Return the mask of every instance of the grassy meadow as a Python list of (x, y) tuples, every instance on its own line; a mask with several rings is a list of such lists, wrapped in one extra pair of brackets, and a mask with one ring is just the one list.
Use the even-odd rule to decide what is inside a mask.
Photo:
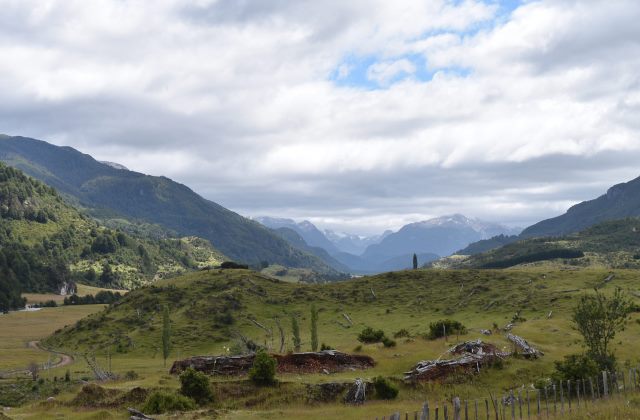
[[(216, 402), (205, 410), (191, 414), (204, 419), (214, 415), (223, 418), (380, 418), (395, 411), (412, 412), (418, 410), (426, 398), (433, 404), (458, 396), (464, 399), (484, 399), (488, 394), (499, 395), (548, 377), (553, 371), (555, 362), (565, 355), (582, 352), (581, 337), (571, 327), (570, 315), (578, 297), (598, 286), (607, 295), (620, 286), (637, 305), (640, 286), (639, 272), (631, 270), (615, 270), (613, 281), (601, 284), (611, 271), (604, 269), (566, 269), (536, 267), (504, 270), (420, 270), (389, 273), (334, 284), (308, 285), (277, 281), (249, 270), (212, 270), (193, 273), (130, 292), (120, 304), (98, 313), (99, 308), (84, 306), (46, 309), (32, 313), (14, 313), (1, 317), (4, 337), (12, 337), (13, 343), (2, 354), (23, 351), (26, 340), (42, 338), (65, 325), (69, 325), (43, 341), (48, 347), (71, 353), (92, 353), (103, 367), (107, 367), (107, 356), (111, 355), (112, 370), (123, 378), (130, 371), (137, 373), (135, 379), (121, 379), (102, 384), (107, 388), (126, 391), (135, 387), (178, 389), (178, 379), (166, 372), (173, 360), (195, 355), (227, 354), (236, 344), (238, 332), (257, 343), (277, 349), (279, 338), (274, 320), (277, 316), (285, 327), (287, 351), (291, 350), (290, 317), (295, 315), (300, 321), (303, 350), (310, 350), (310, 307), (314, 303), (319, 311), (319, 341), (346, 353), (358, 352), (375, 358), (376, 366), (370, 370), (308, 375), (293, 374), (279, 375), (279, 388), (255, 388), (244, 378), (212, 377)], [(518, 311), (520, 317), (512, 331), (544, 352), (545, 356), (537, 360), (507, 359), (502, 366), (483, 369), (478, 375), (457, 375), (438, 382), (409, 385), (402, 383), (403, 374), (421, 360), (446, 358), (446, 350), (456, 342), (480, 338), (507, 350), (511, 346), (493, 324), (502, 327), (511, 322)], [(350, 382), (359, 377), (369, 379), (379, 375), (389, 378), (401, 388), (398, 398), (392, 401), (371, 400), (361, 407), (352, 407), (336, 402), (309, 401), (307, 386), (325, 382)], [(126, 412), (113, 407), (79, 408), (62, 404), (75, 397), (76, 389), (57, 396), (57, 404), (31, 403), (11, 411), (19, 418), (40, 418), (57, 413), (70, 418), (126, 418)], [(640, 356), (634, 346), (640, 336), (639, 314), (633, 312), (625, 330), (615, 338), (615, 349), (620, 366), (639, 366)], [(630, 418), (640, 416), (639, 397), (630, 396), (628, 401), (597, 403), (602, 416), (588, 418)], [(390, 338), (401, 329), (407, 329), (412, 337), (396, 339), (396, 347), (385, 348), (380, 344), (362, 345), (356, 336), (366, 326), (383, 329)], [(467, 328), (468, 334), (433, 340), (423, 338), (430, 323), (445, 318), (461, 321)], [(160, 307), (169, 305), (172, 325), (172, 352), (165, 368), (160, 350), (161, 316)], [(90, 371), (80, 358), (71, 368), (74, 378), (90, 377)], [(10, 366), (22, 366), (36, 354), (15, 357)], [(271, 337), (249, 320), (255, 320), (275, 331)], [(12, 320), (11, 329), (19, 339), (4, 331), (5, 320)], [(39, 325), (27, 334), (20, 336), (30, 323)], [(495, 330), (491, 337), (480, 334), (479, 329)], [(72, 322), (86, 315), (85, 319), (72, 327)], [(343, 314), (347, 314), (354, 323), (350, 326)]]

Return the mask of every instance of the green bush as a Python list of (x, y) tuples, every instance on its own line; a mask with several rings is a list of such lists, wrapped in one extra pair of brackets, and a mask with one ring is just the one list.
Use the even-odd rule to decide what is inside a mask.
[(366, 327), (358, 336), (358, 341), (365, 343), (375, 343), (382, 342), (385, 337), (384, 331), (380, 330), (375, 330), (370, 327)]
[(195, 402), (191, 399), (182, 395), (164, 391), (156, 391), (149, 396), (146, 401), (142, 410), (143, 412), (151, 414), (160, 414), (168, 412), (181, 411), (189, 411), (195, 409)]
[(555, 366), (554, 379), (561, 380), (570, 380), (575, 381), (593, 377), (599, 375), (599, 369), (598, 365), (594, 360), (583, 354), (574, 354), (565, 356), (563, 361), (554, 361)]
[(260, 350), (256, 355), (252, 367), (249, 371), (249, 377), (251, 381), (258, 385), (269, 385), (275, 383), (275, 376), (277, 364), (276, 360), (263, 350)]
[(328, 345), (324, 343), (322, 343), (320, 349), (320, 351), (329, 350), (335, 350), (335, 347), (330, 345)]
[(396, 341), (388, 338), (384, 336), (382, 342), (385, 348), (386, 346), (387, 348), (396, 346)]
[(138, 373), (133, 370), (130, 370), (125, 373), (124, 378), (127, 380), (135, 380), (139, 378), (139, 377)]
[(458, 321), (447, 319), (443, 319), (429, 324), (429, 331), (427, 335), (428, 339), (436, 339), (444, 336), (446, 330), (446, 335), (465, 334), (467, 331), (463, 324)]
[(190, 367), (179, 376), (181, 387), (180, 391), (182, 395), (191, 398), (199, 404), (204, 404), (213, 400), (213, 395), (210, 386), (209, 378), (206, 374), (197, 371)]
[(411, 335), (408, 330), (403, 328), (404, 329), (401, 329), (395, 333), (394, 334), (394, 338), (410, 338), (411, 336)]
[(383, 377), (380, 376), (373, 379), (373, 383), (376, 395), (381, 399), (389, 400), (396, 398), (399, 392), (398, 388)]

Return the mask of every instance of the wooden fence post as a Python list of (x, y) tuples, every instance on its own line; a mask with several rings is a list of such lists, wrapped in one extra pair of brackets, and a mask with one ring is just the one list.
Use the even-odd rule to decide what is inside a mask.
[(548, 389), (546, 385), (545, 386), (544, 390), (545, 400), (545, 404), (546, 416), (548, 419), (549, 415), (549, 411), (548, 396)]
[(489, 406), (488, 401), (485, 397), (486, 418), (486, 420), (490, 420), (489, 410)]
[(444, 420), (448, 420), (448, 405), (446, 401), (443, 404), (443, 408)]
[(561, 415), (564, 415), (564, 394), (563, 389), (564, 387), (563, 382), (564, 381), (560, 380), (560, 390), (561, 408)]
[(607, 372), (605, 371), (602, 372), (603, 384), (603, 392), (604, 398), (608, 398), (608, 387)]
[(518, 392), (518, 396), (519, 414), (519, 419), (522, 420), (523, 416), (522, 415), (522, 402), (521, 391), (519, 388)]
[(499, 400), (495, 399), (493, 401), (495, 416), (495, 420), (499, 420), (499, 412), (498, 401)]
[(554, 382), (552, 385), (554, 400), (553, 406), (554, 408), (554, 416), (557, 412), (557, 394), (556, 385)]
[(514, 393), (512, 389), (510, 392), (510, 396), (511, 414), (511, 419), (514, 420), (515, 420), (515, 402)]
[(568, 386), (567, 396), (569, 412), (571, 412), (572, 407), (571, 406), (571, 381), (569, 380), (567, 380), (567, 388)]
[(530, 390), (526, 389), (527, 408), (527, 418), (529, 419), (531, 418), (530, 405), (529, 391)]
[(474, 420), (479, 420), (478, 417), (478, 403), (477, 399), (475, 400), (474, 401)]
[(627, 389), (626, 388), (626, 383), (624, 371), (619, 372), (621, 373), (622, 380), (623, 386), (623, 392), (626, 396)]
[(456, 420), (461, 420), (460, 417), (461, 409), (461, 405), (459, 397), (454, 397), (453, 400), (453, 419)]
[(584, 378), (582, 378), (582, 393), (583, 403), (586, 409), (587, 405), (588, 398), (587, 395), (586, 386), (586, 382)]
[(581, 401), (580, 396), (580, 380), (577, 380), (576, 383), (576, 389), (577, 403), (577, 407), (579, 410)]
[(439, 418), (439, 408), (436, 402), (435, 411), (435, 420), (438, 420)]
[(464, 405), (464, 414), (465, 420), (469, 420), (468, 411), (468, 400), (465, 400)]
[(428, 401), (425, 401), (425, 402), (422, 409), (421, 418), (419, 419), (424, 420), (430, 420), (429, 405)]
[(589, 378), (590, 390), (591, 394), (592, 402), (595, 402), (595, 399), (594, 390), (592, 378)]

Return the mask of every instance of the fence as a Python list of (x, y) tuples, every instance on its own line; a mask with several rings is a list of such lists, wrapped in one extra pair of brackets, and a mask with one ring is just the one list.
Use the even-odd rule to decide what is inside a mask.
[(396, 412), (388, 416), (376, 417), (376, 420), (419, 420), (516, 420), (567, 416), (576, 411), (586, 409), (592, 404), (601, 399), (607, 399), (614, 395), (623, 395), (640, 390), (637, 369), (630, 369), (626, 375), (624, 371), (616, 372), (608, 372), (604, 371), (597, 377), (554, 382), (540, 389), (527, 388), (523, 386), (517, 390), (511, 390), (508, 395), (504, 395), (500, 398), (496, 398), (490, 393), (489, 398), (469, 400), (462, 400), (458, 397), (430, 406), (429, 401), (425, 402), (420, 412)]

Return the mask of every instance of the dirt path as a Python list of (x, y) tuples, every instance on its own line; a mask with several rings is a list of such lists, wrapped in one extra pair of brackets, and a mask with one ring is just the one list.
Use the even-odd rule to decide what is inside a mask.
[(47, 352), (56, 355), (60, 357), (60, 361), (56, 362), (45, 368), (46, 369), (51, 369), (55, 368), (62, 367), (72, 364), (74, 361), (74, 357), (68, 354), (56, 351), (49, 350), (41, 346), (40, 342), (37, 340), (33, 341), (29, 341), (27, 347), (29, 348)]

